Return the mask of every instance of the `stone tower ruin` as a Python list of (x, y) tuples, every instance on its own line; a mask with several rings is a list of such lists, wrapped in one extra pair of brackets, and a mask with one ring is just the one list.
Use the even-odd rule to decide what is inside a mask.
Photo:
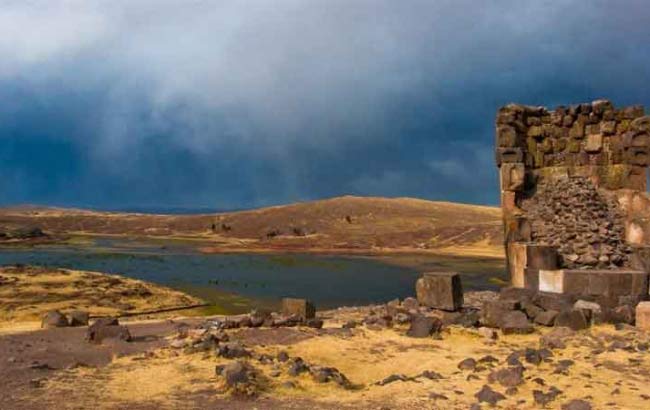
[(646, 189), (647, 168), (650, 163), (650, 116), (645, 116), (643, 106), (633, 106), (617, 109), (606, 99), (590, 103), (558, 107), (553, 111), (540, 107), (510, 104), (499, 109), (496, 121), (496, 161), (499, 169), (507, 264), (512, 286), (546, 292), (572, 294), (617, 304), (623, 298), (646, 299), (648, 294), (648, 274), (650, 267), (650, 199)]

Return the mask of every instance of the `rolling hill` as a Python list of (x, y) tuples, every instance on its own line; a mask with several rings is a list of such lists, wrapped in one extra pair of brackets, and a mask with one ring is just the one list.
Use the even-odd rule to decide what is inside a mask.
[(53, 235), (122, 235), (132, 237), (182, 238), (202, 241), (202, 249), (207, 252), (287, 251), (376, 252), (386, 251), (463, 253), (502, 256), (502, 236), (500, 208), (407, 198), (390, 198), (345, 196), (330, 199), (228, 213), (192, 215), (157, 215), (137, 213), (101, 212), (84, 210), (25, 206), (0, 209), (0, 226), (6, 229), (37, 227)]

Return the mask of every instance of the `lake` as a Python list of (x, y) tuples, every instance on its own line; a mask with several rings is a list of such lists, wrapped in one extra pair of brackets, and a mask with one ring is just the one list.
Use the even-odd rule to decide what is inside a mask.
[(239, 311), (262, 305), (274, 307), (283, 296), (308, 297), (321, 309), (384, 302), (398, 297), (403, 298), (414, 294), (414, 283), (422, 270), (456, 270), (462, 273), (463, 286), (467, 290), (498, 289), (498, 279), (505, 279), (503, 262), (499, 260), (417, 255), (418, 263), (413, 266), (404, 263), (405, 256), (399, 256), (399, 263), (391, 263), (390, 259), (382, 258), (301, 254), (203, 254), (195, 250), (195, 245), (183, 243), (104, 239), (96, 239), (88, 246), (52, 246), (32, 248), (0, 249), (0, 265), (26, 264), (114, 273), (175, 288), (200, 297), (216, 305), (228, 305), (228, 311)]

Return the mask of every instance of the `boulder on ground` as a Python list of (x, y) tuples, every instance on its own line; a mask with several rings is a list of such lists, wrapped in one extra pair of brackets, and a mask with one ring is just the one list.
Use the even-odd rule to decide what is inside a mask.
[(442, 323), (440, 319), (421, 315), (413, 317), (411, 321), (410, 327), (407, 332), (407, 336), (417, 338), (425, 338), (435, 334), (439, 333), (442, 327)]
[(483, 305), (481, 311), (481, 321), (485, 327), (497, 328), (501, 327), (502, 320), (511, 311), (518, 309), (518, 304), (502, 300), (493, 300), (491, 301), (486, 301)]
[(610, 315), (611, 315), (610, 320), (614, 323), (635, 324), (635, 309), (628, 305), (621, 305), (614, 308)]
[(510, 334), (526, 334), (534, 332), (534, 327), (529, 322), (526, 315), (520, 311), (511, 311), (506, 314), (501, 321), (501, 330), (505, 335)]
[(264, 325), (272, 322), (271, 312), (264, 310), (253, 310), (249, 315), (251, 322), (251, 327), (260, 327)]
[(116, 318), (100, 318), (87, 328), (86, 339), (89, 342), (99, 344), (106, 340), (112, 340), (131, 341), (131, 336), (127, 327), (120, 325)]
[(589, 327), (589, 321), (584, 312), (585, 311), (574, 309), (569, 309), (561, 312), (556, 316), (554, 325), (557, 327), (566, 327), (576, 331), (586, 329)]
[(235, 358), (242, 358), (251, 356), (251, 352), (246, 349), (241, 343), (237, 342), (231, 342), (219, 345), (218, 349), (216, 352), (217, 356), (228, 358), (230, 359)]
[(309, 319), (305, 322), (305, 326), (316, 329), (321, 329), (323, 326), (324, 325), (324, 321), (322, 319), (312, 318), (313, 319)]
[(297, 316), (304, 320), (314, 318), (316, 310), (313, 304), (309, 301), (305, 299), (289, 298), (282, 298), (282, 311), (283, 315), (292, 316)]
[(461, 308), (463, 304), (463, 293), (460, 275), (455, 272), (428, 272), (416, 281), (416, 293), (419, 304), (432, 308), (450, 311), (455, 311)]
[(82, 311), (73, 311), (69, 313), (69, 322), (70, 326), (76, 327), (77, 326), (87, 326), (89, 322), (89, 316), (88, 312)]
[(504, 368), (494, 371), (488, 377), (488, 383), (498, 383), (505, 387), (514, 387), (519, 385), (523, 383), (523, 376), (524, 368), (521, 366), (514, 366), (510, 367)]
[(493, 390), (490, 386), (484, 385), (480, 391), (475, 394), (475, 396), (479, 402), (485, 402), (493, 406), (497, 405), (497, 402), (505, 399), (505, 396), (502, 394)]
[(402, 303), (402, 307), (407, 310), (411, 310), (418, 309), (420, 306), (418, 300), (412, 297), (406, 297)]
[(331, 381), (346, 389), (352, 388), (352, 384), (345, 375), (335, 368), (331, 367), (321, 367), (315, 366), (309, 369), (309, 370), (314, 380), (319, 383), (327, 383)]
[(559, 312), (558, 312), (554, 310), (547, 310), (549, 311), (544, 311), (535, 316), (534, 321), (537, 324), (545, 326), (553, 326), (555, 322), (555, 318), (556, 318)]
[(574, 399), (562, 405), (561, 408), (563, 410), (591, 410), (592, 408), (591, 404), (587, 401), (578, 399)]
[(223, 381), (225, 389), (236, 396), (253, 397), (259, 393), (260, 387), (260, 375), (255, 368), (248, 363), (241, 361), (237, 361), (224, 365), (219, 365), (215, 368), (215, 372)]
[(491, 328), (485, 327), (479, 327), (477, 330), (479, 334), (487, 339), (491, 340), (495, 340), (498, 339), (498, 335), (497, 331)]
[(49, 311), (42, 317), (41, 327), (44, 328), (65, 327), (69, 326), (69, 322), (67, 318), (64, 314), (57, 310)]

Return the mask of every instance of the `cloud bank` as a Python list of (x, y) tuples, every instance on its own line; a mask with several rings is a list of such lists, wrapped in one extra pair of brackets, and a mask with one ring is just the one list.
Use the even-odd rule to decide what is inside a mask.
[(573, 1), (530, 2), (420, 1), (225, 1), (4, 1), (0, 1), (0, 166), (3, 177), (1, 203), (31, 202), (94, 207), (163, 206), (242, 208), (346, 194), (408, 196), (492, 204), (498, 203), (496, 171), (492, 162), (493, 120), (497, 107), (512, 101), (549, 106), (608, 97), (618, 105), (637, 103), (650, 105), (648, 27), (645, 20), (650, 8), (644, 1), (591, 2), (589, 6)]

